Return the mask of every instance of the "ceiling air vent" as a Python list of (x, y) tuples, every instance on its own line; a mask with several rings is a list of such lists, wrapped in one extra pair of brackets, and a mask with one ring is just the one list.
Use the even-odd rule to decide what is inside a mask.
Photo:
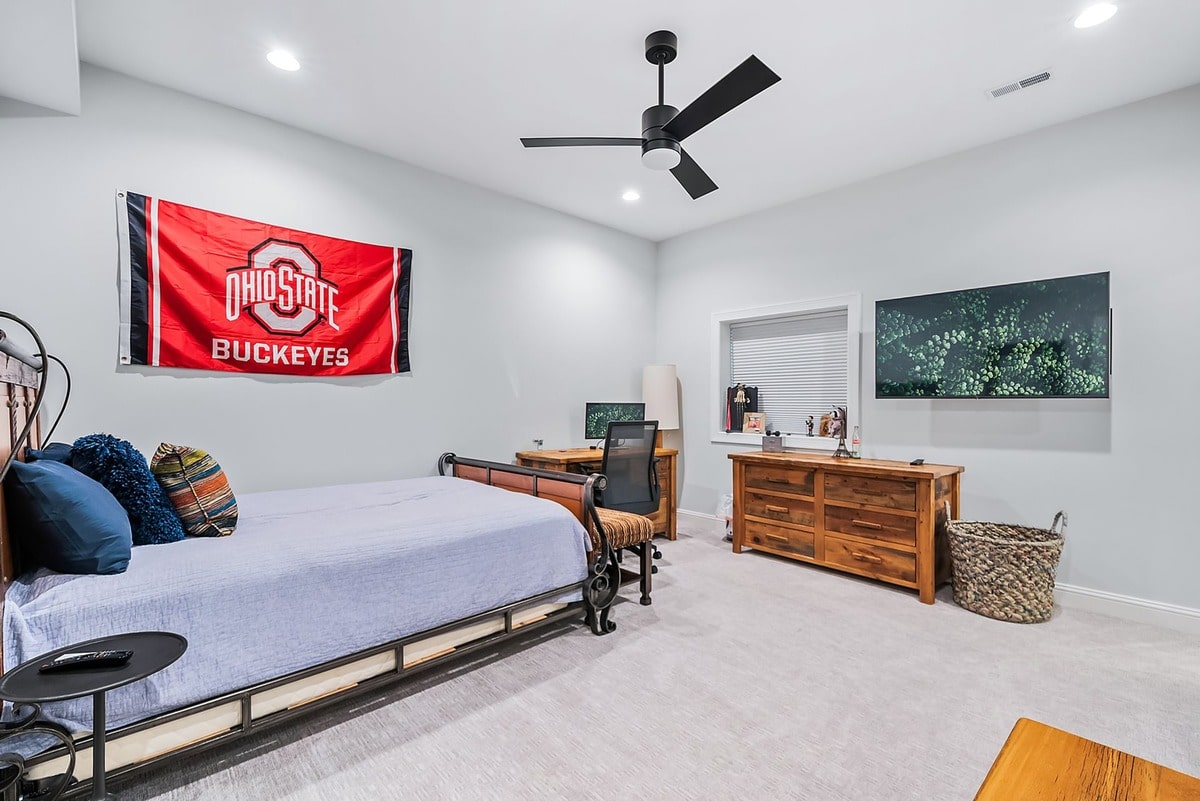
[(990, 91), (993, 98), (999, 98), (1017, 91), (1028, 88), (1047, 81), (1051, 78), (1051, 74), (1047, 70), (1012, 83), (1004, 85)]

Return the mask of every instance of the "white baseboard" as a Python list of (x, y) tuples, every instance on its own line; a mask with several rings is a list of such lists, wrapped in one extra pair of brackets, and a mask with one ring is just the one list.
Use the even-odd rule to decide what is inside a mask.
[(1060, 583), (1056, 583), (1056, 600), (1064, 607), (1096, 612), (1120, 618), (1164, 627), (1188, 633), (1200, 635), (1200, 609), (1181, 606)]
[[(1187, 633), (1200, 635), (1200, 609), (1187, 607), (1060, 583), (1056, 583), (1056, 600), (1062, 607), (1095, 612), (1119, 618), (1163, 627)], [(677, 514), (715, 522), (722, 521), (716, 515), (677, 508)]]
[(676, 511), (678, 515), (683, 515), (713, 521), (718, 521), (723, 520), (715, 515), (709, 514), (678, 508)]

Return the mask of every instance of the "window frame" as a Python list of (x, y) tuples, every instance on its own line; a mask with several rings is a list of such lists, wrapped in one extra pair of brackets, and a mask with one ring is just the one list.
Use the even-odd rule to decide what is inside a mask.
[[(860, 425), (861, 397), (861, 293), (848, 294), (747, 309), (716, 312), (711, 317), (710, 409), (711, 443), (761, 446), (762, 435), (723, 431), (725, 391), (730, 384), (730, 359), (729, 332), (731, 324), (769, 320), (813, 313), (845, 311), (847, 322), (846, 342), (847, 352), (847, 412), (851, 426)], [(794, 450), (835, 451), (837, 444), (836, 438), (784, 436), (784, 448)]]

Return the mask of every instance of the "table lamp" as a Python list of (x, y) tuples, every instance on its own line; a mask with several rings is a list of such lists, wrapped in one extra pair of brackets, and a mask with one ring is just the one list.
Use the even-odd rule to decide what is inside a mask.
[(679, 410), (676, 368), (675, 364), (654, 364), (644, 366), (642, 388), (646, 419), (659, 421), (656, 447), (662, 447), (662, 431), (667, 430), (679, 429)]

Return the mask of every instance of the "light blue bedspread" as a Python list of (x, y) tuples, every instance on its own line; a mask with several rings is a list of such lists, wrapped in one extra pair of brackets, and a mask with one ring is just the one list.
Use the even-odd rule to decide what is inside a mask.
[[(21, 577), (8, 588), (3, 617), (5, 670), (55, 648), (100, 636), (138, 630), (169, 630), (186, 636), (190, 647), (181, 659), (161, 673), (108, 693), (108, 725), (113, 728), (578, 581), (586, 576), (587, 533), (576, 519), (559, 504), (461, 479), (434, 477), (385, 482), (239, 495), (240, 521), (233, 536), (136, 547), (126, 573), (108, 576), (63, 575), (42, 570)], [(91, 728), (91, 702), (88, 698), (45, 706), (47, 715), (74, 730)]]

